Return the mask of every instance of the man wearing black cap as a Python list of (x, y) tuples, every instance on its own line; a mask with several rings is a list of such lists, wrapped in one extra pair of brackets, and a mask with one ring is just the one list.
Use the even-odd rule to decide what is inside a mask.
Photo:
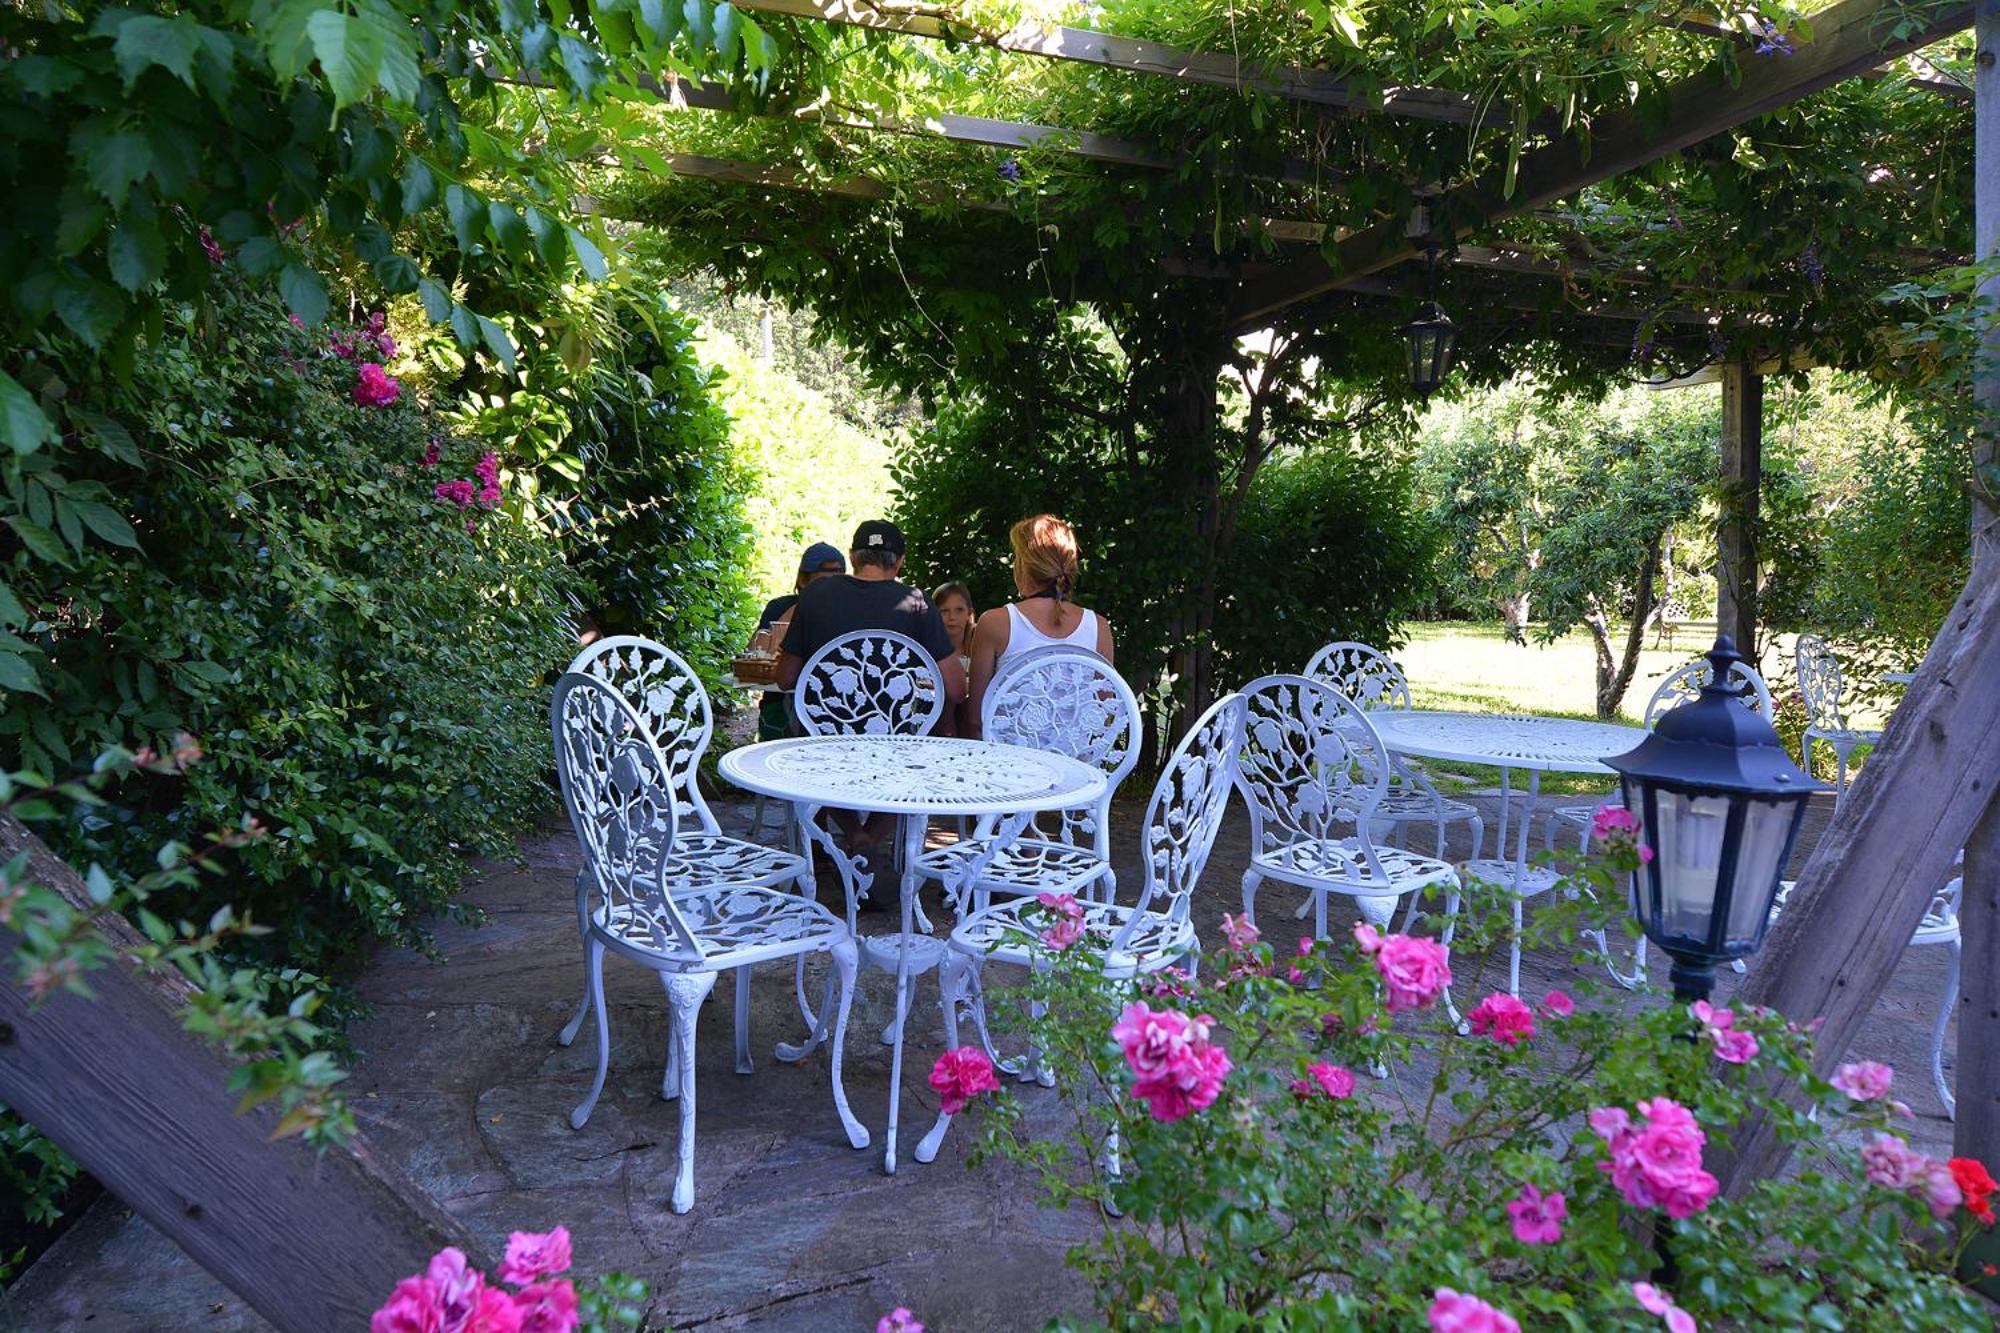
[[(857, 528), (849, 554), (850, 573), (817, 577), (801, 594), (784, 637), (774, 679), (781, 688), (792, 689), (808, 657), (837, 636), (859, 630), (890, 630), (914, 640), (933, 658), (945, 687), (948, 704), (964, 699), (968, 684), (954, 644), (938, 613), (922, 591), (899, 581), (905, 557), (905, 537), (896, 526), (883, 520), (869, 520)], [(865, 856), (888, 830), (889, 819), (878, 816), (857, 824), (849, 834), (849, 850)], [(877, 892), (871, 905), (889, 906), (894, 900)]]

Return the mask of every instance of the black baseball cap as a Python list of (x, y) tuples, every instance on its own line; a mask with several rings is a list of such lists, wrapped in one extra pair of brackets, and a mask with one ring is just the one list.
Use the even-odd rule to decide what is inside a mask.
[(864, 522), (856, 529), (850, 550), (856, 552), (867, 550), (878, 550), (899, 558), (905, 554), (905, 537), (899, 528), (885, 520), (870, 520)]
[(816, 542), (806, 549), (801, 559), (799, 570), (800, 574), (826, 572), (846, 572), (846, 557), (831, 544), (826, 542)]

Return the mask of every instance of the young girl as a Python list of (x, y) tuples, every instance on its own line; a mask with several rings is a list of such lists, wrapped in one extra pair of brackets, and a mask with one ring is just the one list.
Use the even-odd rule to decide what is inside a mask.
[(1074, 601), (1079, 569), (1078, 543), (1070, 525), (1054, 515), (1042, 514), (1016, 523), (1009, 533), (1014, 555), (1014, 581), (1020, 600), (986, 613), (977, 620), (971, 648), (971, 685), (967, 702), (971, 722), (977, 726), (984, 694), (1002, 662), (1011, 656), (1056, 644), (1094, 652), (1109, 660), (1113, 655), (1113, 635), (1108, 621)]
[[(939, 585), (931, 594), (931, 602), (938, 612), (959, 656), (961, 665), (969, 674), (976, 613), (966, 583), (954, 580)], [(935, 733), (962, 736), (975, 735), (969, 720), (972, 716), (969, 697), (950, 707)]]

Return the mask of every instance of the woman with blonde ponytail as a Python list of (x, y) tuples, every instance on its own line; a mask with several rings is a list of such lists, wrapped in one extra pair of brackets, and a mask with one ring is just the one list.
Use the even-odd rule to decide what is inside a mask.
[(1058, 644), (1096, 653), (1109, 660), (1113, 655), (1113, 635), (1108, 621), (1075, 601), (1079, 567), (1079, 547), (1072, 527), (1056, 515), (1042, 514), (1017, 522), (1010, 531), (1014, 580), (1019, 600), (981, 615), (974, 630), (968, 712), (975, 727), (980, 717), (984, 693), (1004, 659), (1039, 648)]

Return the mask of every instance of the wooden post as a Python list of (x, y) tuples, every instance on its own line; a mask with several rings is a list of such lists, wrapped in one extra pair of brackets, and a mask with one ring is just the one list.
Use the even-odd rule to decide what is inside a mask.
[[(1966, 843), (1961, 913), (1964, 965), (1957, 1041), (1955, 1149), (1958, 1155), (1975, 1157), (2000, 1169), (2000, 795), (1996, 797)], [(1980, 0), (1975, 18), (1975, 254), (1989, 259), (2000, 257), (2000, 0)], [(1986, 339), (1989, 356), (1975, 380), (1975, 395), (1983, 410), (1984, 428), (1974, 459), (1985, 472), (1973, 489), (1973, 582), (1992, 586), (2000, 577), (2000, 508), (1993, 503), (1993, 468), (2000, 465), (2000, 316), (1995, 317)], [(1983, 288), (1986, 299), (2000, 304), (2000, 273)]]
[[(319, 1154), (298, 1139), (270, 1140), (278, 1113), (267, 1107), (236, 1115), (224, 1055), (183, 1029), (176, 1012), (186, 985), (114, 963), (88, 975), (95, 999), (63, 993), (34, 1008), (9, 969), (0, 973), (0, 1101), (8, 1104), (277, 1328), (295, 1333), (362, 1328), (401, 1277), (422, 1270), (437, 1248), (456, 1244), (484, 1266), (485, 1259), (463, 1228), (360, 1141)], [(0, 815), (0, 862), (24, 850), (30, 855), (25, 877), (84, 905), (88, 895), (79, 877), (11, 816)], [(121, 949), (139, 942), (131, 927), (114, 920), (103, 933)], [(12, 957), (21, 937), (0, 927), (0, 960)], [(178, 1321), (162, 1310), (161, 1326)]]
[(1744, 359), (1723, 365), (1720, 459), (1721, 498), (1717, 532), (1718, 557), (1716, 566), (1718, 631), (1732, 636), (1738, 650), (1753, 666), (1757, 664), (1758, 584), (1759, 570), (1755, 531), (1760, 509), (1763, 379)]

